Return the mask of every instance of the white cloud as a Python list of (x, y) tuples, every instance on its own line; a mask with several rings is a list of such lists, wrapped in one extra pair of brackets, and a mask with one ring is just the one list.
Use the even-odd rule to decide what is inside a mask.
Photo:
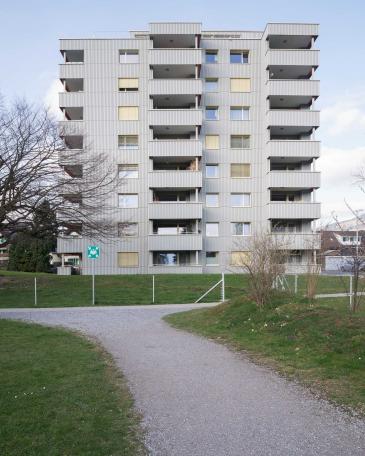
[(62, 118), (62, 114), (59, 108), (59, 92), (63, 92), (63, 87), (59, 79), (54, 79), (50, 85), (43, 100), (45, 105), (50, 111), (50, 113), (56, 117), (56, 119), (61, 120)]
[(362, 168), (365, 168), (365, 146), (347, 149), (341, 148), (335, 148), (323, 146), (321, 152), (321, 156), (318, 162), (318, 167), (322, 174), (322, 186), (339, 185), (351, 185), (355, 183), (357, 179), (356, 176)]

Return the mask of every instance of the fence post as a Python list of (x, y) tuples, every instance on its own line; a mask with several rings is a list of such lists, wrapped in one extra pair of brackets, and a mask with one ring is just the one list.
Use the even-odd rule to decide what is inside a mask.
[(221, 301), (224, 302), (225, 300), (225, 279), (224, 272), (222, 272), (222, 276), (221, 289)]
[(155, 302), (155, 277), (153, 274), (152, 279), (152, 299), (154, 305)]
[(349, 299), (350, 311), (352, 307), (353, 297), (353, 278), (351, 274), (349, 277), (350, 278), (349, 291)]
[(294, 278), (294, 293), (297, 294), (298, 290), (298, 275), (296, 274)]
[(37, 279), (35, 276), (34, 281), (34, 305), (37, 306)]

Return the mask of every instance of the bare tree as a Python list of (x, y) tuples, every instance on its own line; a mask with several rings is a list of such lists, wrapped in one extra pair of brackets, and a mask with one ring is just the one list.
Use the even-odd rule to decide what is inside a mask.
[(285, 273), (285, 263), (288, 256), (288, 252), (283, 242), (277, 237), (265, 232), (260, 232), (253, 235), (248, 242), (244, 244), (240, 242), (236, 243), (232, 252), (233, 258), (232, 265), (235, 269), (239, 269), (243, 272), (249, 274), (249, 296), (256, 304), (260, 309), (269, 304), (272, 298), (274, 290), (273, 286), (277, 278)]
[[(66, 133), (59, 130), (55, 121), (50, 115), (47, 109), (31, 105), (24, 101), (16, 101), (9, 109), (1, 105), (0, 114), (0, 231), (10, 235), (29, 223), (36, 207), (47, 198), (51, 209), (55, 210), (61, 227), (81, 227), (83, 235), (95, 238), (101, 238), (115, 233), (116, 229), (111, 222), (109, 216), (114, 209), (110, 203), (112, 191), (119, 185), (118, 171), (103, 153), (91, 153), (85, 139), (80, 150), (68, 150), (61, 138)], [(68, 131), (68, 136), (73, 134)]]

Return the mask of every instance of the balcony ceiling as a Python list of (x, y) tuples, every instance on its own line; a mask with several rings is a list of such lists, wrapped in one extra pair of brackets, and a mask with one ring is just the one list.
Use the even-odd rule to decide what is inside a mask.
[(153, 40), (153, 44), (154, 48), (195, 48), (195, 35), (186, 35), (180, 34), (178, 35), (162, 34), (160, 35), (151, 35), (151, 39)]
[(293, 135), (308, 134), (312, 132), (312, 128), (315, 128), (312, 126), (271, 126), (270, 129), (271, 134), (276, 135)]
[(312, 37), (305, 35), (296, 35), (298, 36), (290, 35), (270, 35), (269, 38), (269, 44), (271, 49), (308, 49), (310, 46)]
[(156, 109), (188, 109), (192, 106), (196, 107), (195, 106), (195, 96), (186, 94), (182, 95), (158, 95), (152, 96), (154, 107)]
[(283, 96), (269, 96), (270, 102), (270, 109), (297, 109), (302, 106), (308, 106), (312, 101), (312, 96), (288, 96), (283, 95)]
[(153, 77), (156, 79), (178, 79), (195, 78), (195, 69), (194, 65), (168, 65), (170, 66), (162, 65), (153, 65)]
[(308, 65), (307, 66), (293, 65), (270, 65), (269, 68), (269, 75), (270, 79), (308, 79), (311, 74), (312, 67)]

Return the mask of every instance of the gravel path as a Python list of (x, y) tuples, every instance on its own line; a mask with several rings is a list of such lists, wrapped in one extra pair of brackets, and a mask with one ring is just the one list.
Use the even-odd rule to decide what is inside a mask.
[(317, 399), (302, 388), (281, 378), (269, 370), (255, 365), (241, 355), (233, 353), (223, 346), (196, 336), (175, 330), (161, 320), (162, 316), (190, 306), (168, 306), (155, 306), (64, 309), (24, 310), (0, 311), (0, 317), (30, 320), (50, 325), (59, 325), (80, 330), (99, 339), (105, 347), (114, 357), (126, 376), (136, 401), (136, 407), (144, 416), (143, 424), (146, 430), (146, 443), (150, 455), (167, 456), (291, 456), (297, 455), (314, 456), (365, 456), (365, 421), (352, 419), (326, 402)]

